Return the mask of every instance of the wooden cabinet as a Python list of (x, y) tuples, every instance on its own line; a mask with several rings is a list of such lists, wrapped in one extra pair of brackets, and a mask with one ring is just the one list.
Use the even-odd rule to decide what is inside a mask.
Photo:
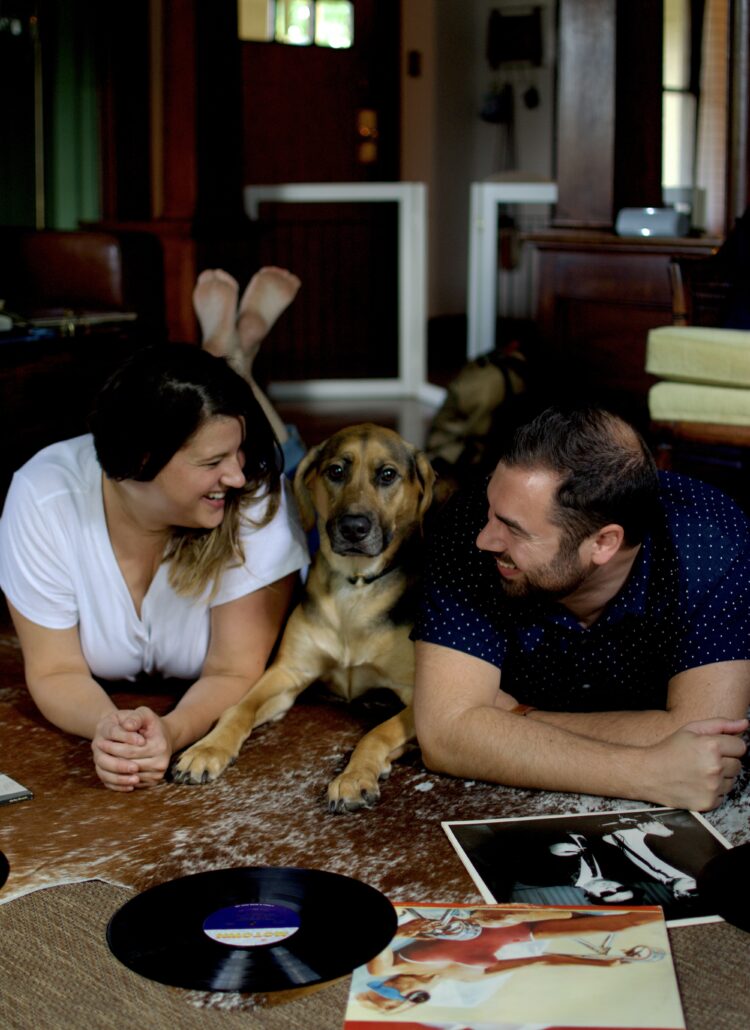
[(671, 257), (684, 254), (709, 255), (721, 242), (714, 239), (627, 239), (605, 232), (558, 231), (528, 236), (533, 247), (537, 322), (544, 351), (562, 396), (573, 395), (576, 399), (601, 403), (631, 420), (642, 429), (647, 428), (647, 391), (653, 380), (644, 371), (646, 341), (649, 328), (671, 323), (671, 294), (668, 270)]

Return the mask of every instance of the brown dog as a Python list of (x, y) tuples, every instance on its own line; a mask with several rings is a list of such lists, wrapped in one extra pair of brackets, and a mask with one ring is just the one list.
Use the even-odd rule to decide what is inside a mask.
[(378, 781), (389, 773), (391, 761), (401, 755), (414, 735), (411, 701), (414, 677), (414, 647), (409, 637), (420, 559), (423, 516), (431, 503), (434, 473), (426, 457), (390, 429), (364, 423), (341, 430), (308, 453), (296, 471), (294, 488), (304, 527), (308, 530), (317, 522), (321, 545), (313, 560), (302, 599), (289, 618), (275, 661), (239, 703), (225, 711), (212, 731), (184, 752), (175, 765), (174, 778), (180, 782), (200, 783), (216, 779), (234, 759), (255, 726), (283, 717), (303, 690), (320, 679), (343, 699), (352, 700), (373, 687), (392, 689), (406, 707), (364, 736), (354, 750), (346, 769), (328, 785), (329, 811), (345, 811), (373, 803), (379, 795)]

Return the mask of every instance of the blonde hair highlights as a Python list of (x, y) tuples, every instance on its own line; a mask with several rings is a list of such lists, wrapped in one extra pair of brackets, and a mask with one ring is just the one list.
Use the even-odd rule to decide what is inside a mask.
[[(168, 581), (178, 595), (200, 598), (210, 586), (209, 602), (214, 598), (219, 588), (222, 573), (228, 568), (244, 565), (245, 556), (240, 537), (243, 522), (257, 528), (267, 525), (278, 511), (280, 500), (280, 485), (278, 481), (271, 486), (265, 481), (259, 480), (228, 496), (224, 516), (220, 525), (213, 530), (196, 530), (174, 527), (162, 561), (169, 562)], [(244, 510), (266, 499), (263, 514), (257, 518), (251, 518)]]

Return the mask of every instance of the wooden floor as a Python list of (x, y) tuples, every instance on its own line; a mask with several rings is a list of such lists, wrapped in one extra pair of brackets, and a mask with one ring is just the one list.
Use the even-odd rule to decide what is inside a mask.
[[(437, 408), (413, 399), (364, 399), (354, 396), (345, 400), (273, 401), (285, 422), (296, 425), (305, 444), (309, 447), (314, 446), (337, 430), (347, 425), (370, 421), (395, 429), (406, 439), (417, 446), (424, 446), (428, 429)], [(430, 318), (427, 331), (427, 380), (432, 385), (444, 389), (453, 379), (466, 362), (467, 329), (465, 315)], [(262, 381), (262, 362), (260, 370)]]
[(373, 422), (394, 429), (410, 442), (419, 447), (424, 446), (429, 426), (436, 409), (415, 399), (314, 400), (275, 402), (275, 407), (285, 422), (296, 426), (304, 443), (308, 448), (316, 445), (338, 430), (348, 425), (365, 422)]

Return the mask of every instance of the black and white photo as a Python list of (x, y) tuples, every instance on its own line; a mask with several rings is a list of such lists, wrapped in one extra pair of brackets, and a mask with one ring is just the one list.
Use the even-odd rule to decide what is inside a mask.
[(651, 808), (620, 812), (443, 823), (444, 828), (486, 901), (554, 905), (661, 905), (669, 923), (705, 921), (718, 918), (712, 907), (701, 899), (696, 880), (706, 863), (729, 846), (701, 815), (683, 810)]

